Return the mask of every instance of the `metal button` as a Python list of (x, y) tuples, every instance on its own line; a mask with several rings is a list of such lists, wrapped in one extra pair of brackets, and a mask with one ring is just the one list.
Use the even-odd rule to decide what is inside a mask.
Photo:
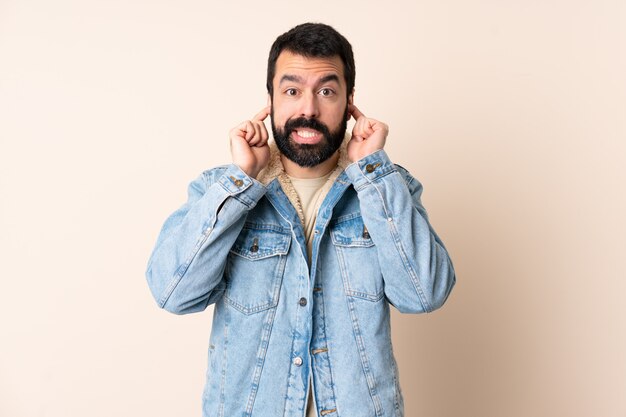
[(250, 251), (254, 253), (258, 252), (259, 248), (258, 243), (258, 238), (254, 238), (252, 246), (250, 247)]
[(293, 359), (293, 364), (297, 366), (301, 366), (303, 362), (302, 358), (298, 356)]
[(307, 299), (305, 297), (301, 297), (299, 301), (299, 305), (304, 307), (305, 306), (307, 305)]
[(367, 164), (365, 168), (367, 173), (371, 173), (377, 168), (382, 165), (380, 164), (382, 163), (377, 163), (375, 164)]
[(240, 187), (244, 184), (243, 180), (235, 178), (234, 176), (231, 176), (229, 177), (234, 184), (235, 186)]

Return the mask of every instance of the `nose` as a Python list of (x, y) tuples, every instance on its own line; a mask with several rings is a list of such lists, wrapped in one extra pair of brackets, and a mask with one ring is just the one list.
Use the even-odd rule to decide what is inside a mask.
[(301, 99), (300, 108), (300, 116), (307, 118), (317, 118), (319, 115), (319, 108), (317, 100), (317, 95), (311, 92), (302, 95)]

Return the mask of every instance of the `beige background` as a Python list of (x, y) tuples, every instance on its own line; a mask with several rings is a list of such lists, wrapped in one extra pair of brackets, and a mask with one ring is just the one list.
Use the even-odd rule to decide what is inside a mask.
[(143, 277), (146, 262), (164, 218), (185, 201), (187, 184), (206, 168), (230, 161), (226, 134), (233, 125), (254, 115), (265, 103), (265, 62), (273, 38), (298, 23), (311, 20), (332, 24), (353, 42), (357, 63), (356, 103), (368, 115), (389, 123), (388, 153), (423, 182), (430, 218), (449, 248), (458, 273), (458, 284), (445, 308), (428, 316), (393, 315), (395, 349), (400, 367), (408, 417), (626, 416), (625, 252), (626, 60), (626, 4), (623, 0), (567, 1), (451, 1), (372, 2), (356, 1), (212, 3), (207, 1), (71, 0), (0, 0), (0, 285), (0, 417), (199, 416), (211, 311), (179, 318), (156, 308)]

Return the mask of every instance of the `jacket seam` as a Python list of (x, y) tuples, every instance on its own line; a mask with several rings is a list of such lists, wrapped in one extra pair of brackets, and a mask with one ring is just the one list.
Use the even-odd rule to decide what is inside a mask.
[(382, 405), (378, 396), (375, 378), (371, 373), (371, 369), (362, 337), (360, 327), (354, 309), (354, 300), (350, 298), (345, 298), (348, 304), (348, 308), (352, 319), (353, 334), (355, 338), (359, 352), (359, 355), (362, 368), (365, 375), (369, 393), (374, 405), (376, 416), (382, 417), (383, 415)]
[(220, 404), (219, 408), (218, 417), (224, 417), (225, 394), (226, 376), (226, 371), (228, 362), (227, 360), (228, 358), (227, 354), (228, 350), (227, 348), (229, 343), (228, 333), (229, 319), (228, 312), (226, 312), (226, 318), (224, 328), (224, 337), (223, 360), (221, 377), (220, 384)]
[[(362, 369), (365, 376), (369, 394), (374, 406), (377, 417), (382, 417), (382, 406), (378, 397), (375, 380), (372, 374), (365, 348), (360, 329), (354, 308), (354, 299), (348, 296), (345, 297), (350, 316), (353, 333), (358, 351)], [(343, 254), (339, 248), (335, 247), (338, 259), (341, 276), (345, 287), (346, 283), (346, 274), (347, 276), (345, 261)]]
[(432, 307), (428, 301), (427, 301), (420, 284), (419, 283), (419, 279), (416, 273), (410, 263), (410, 261), (403, 246), (396, 228), (394, 222), (388, 222), (391, 233), (393, 237), (394, 243), (402, 260), (405, 269), (410, 277), (415, 290), (422, 307), (425, 312), (432, 312)]
[[(325, 351), (319, 352), (326, 355), (327, 359), (330, 378), (329, 386), (332, 394), (331, 399), (335, 407), (335, 412), (337, 417), (341, 417), (337, 411), (337, 404), (334, 386), (334, 382), (333, 369), (331, 362), (330, 355), (330, 349), (328, 349), (329, 341), (327, 334), (326, 312), (324, 298), (324, 292), (322, 292), (319, 297), (320, 301), (319, 302), (321, 311), (321, 315), (323, 320), (322, 333), (323, 340), (327, 341)], [(314, 402), (317, 404), (317, 401)], [(313, 363), (313, 361), (310, 362)]]
[(159, 303), (160, 307), (164, 307), (181, 280), (188, 270), (190, 265), (196, 257), (202, 247), (213, 231), (213, 227), (206, 227), (204, 231), (198, 239), (193, 249), (187, 259), (176, 271), (173, 278), (162, 296)]
[(268, 347), (275, 316), (276, 309), (271, 309), (269, 313), (264, 325), (263, 334), (258, 350), (255, 371), (253, 375), (253, 380), (250, 394), (247, 402), (246, 413), (249, 417), (251, 415), (258, 390), (259, 384), (263, 369)]
[[(290, 417), (286, 415), (286, 413), (288, 408), (288, 404), (290, 387), (291, 382), (290, 382), (292, 374), (292, 360), (290, 360), (290, 363), (288, 376), (286, 379), (286, 383), (284, 399), (283, 410), (283, 417)], [(292, 330), (292, 334), (290, 352), (293, 352), (296, 338), (295, 331)]]
[(424, 311), (429, 312), (433, 310), (427, 300), (425, 299), (423, 291), (419, 283), (417, 273), (413, 269), (411, 265), (394, 223), (392, 212), (391, 214), (386, 206), (382, 191), (379, 189), (378, 185), (371, 183), (378, 195), (387, 219), (391, 219), (391, 221), (387, 221), (389, 229), (394, 241), (395, 246), (402, 260), (404, 268), (407, 272), (411, 279), (411, 281)]

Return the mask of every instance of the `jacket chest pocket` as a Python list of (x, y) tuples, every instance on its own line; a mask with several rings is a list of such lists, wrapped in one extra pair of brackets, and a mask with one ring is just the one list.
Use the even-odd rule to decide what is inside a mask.
[(331, 228), (331, 238), (338, 257), (345, 291), (347, 295), (372, 301), (377, 301), (381, 299), (384, 293), (384, 286), (376, 247), (360, 215), (351, 215), (340, 218)]
[(279, 297), (288, 249), (290, 244), (291, 236), (289, 232), (281, 228), (273, 226), (253, 225), (244, 227), (230, 251), (229, 257), (225, 273), (227, 288), (224, 296), (226, 302), (240, 312), (249, 315), (274, 307), (278, 304)]

